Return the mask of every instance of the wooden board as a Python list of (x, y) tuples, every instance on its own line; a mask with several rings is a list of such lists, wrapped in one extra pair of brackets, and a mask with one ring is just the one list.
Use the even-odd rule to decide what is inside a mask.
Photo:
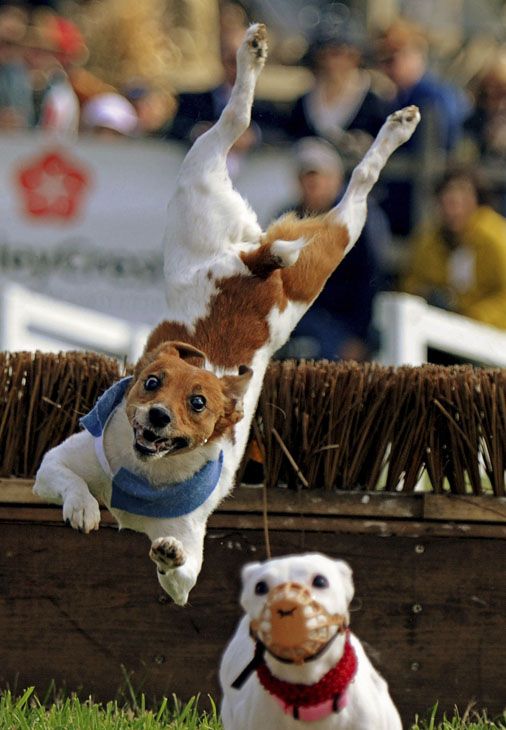
[[(441, 495), (429, 493), (406, 494), (350, 492), (331, 492), (317, 489), (296, 491), (277, 488), (267, 490), (267, 502), (269, 513), (295, 516), (310, 515), (371, 518), (376, 519), (389, 518), (446, 521), (454, 521), (496, 523), (506, 525), (506, 497), (481, 496)], [(11, 479), (0, 479), (0, 504), (42, 505), (46, 503), (32, 493), (33, 480)], [(262, 488), (239, 487), (234, 490), (221, 506), (220, 511), (235, 513), (262, 513)]]
[[(240, 524), (248, 515), (217, 513), (221, 524), (210, 529), (206, 542), (205, 564), (197, 587), (191, 595), (191, 605), (183, 608), (172, 605), (158, 587), (154, 571), (147, 557), (149, 542), (144, 536), (106, 527), (86, 537), (59, 523), (14, 521), (1, 510), (4, 520), (0, 529), (0, 687), (35, 685), (42, 695), (53, 679), (57, 686), (106, 700), (117, 696), (119, 688), (125, 687), (125, 670), (133, 687), (155, 700), (173, 692), (184, 698), (198, 692), (218, 696), (217, 671), (220, 655), (238, 620), (238, 575), (244, 562), (264, 558), (263, 533)], [(451, 711), (456, 703), (462, 710), (472, 698), (495, 714), (506, 704), (504, 685), (506, 620), (505, 541), (472, 537), (384, 537), (368, 534), (341, 534), (323, 520), (320, 530), (286, 529), (278, 522), (270, 535), (274, 555), (313, 549), (348, 560), (354, 571), (356, 589), (351, 626), (371, 648), (371, 656), (388, 681), (407, 727), (417, 713), (424, 713), (438, 699), (441, 709)], [(33, 521), (45, 508), (31, 507)]]

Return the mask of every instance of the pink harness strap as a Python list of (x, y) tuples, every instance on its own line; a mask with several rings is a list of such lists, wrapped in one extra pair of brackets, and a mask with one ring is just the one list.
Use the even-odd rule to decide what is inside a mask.
[(285, 714), (289, 715), (299, 720), (307, 722), (312, 722), (324, 719), (333, 713), (341, 711), (347, 705), (347, 696), (345, 691), (339, 697), (337, 703), (331, 698), (319, 704), (305, 707), (298, 707), (293, 705), (289, 705), (285, 703), (279, 698), (273, 695), (273, 699), (277, 702)]

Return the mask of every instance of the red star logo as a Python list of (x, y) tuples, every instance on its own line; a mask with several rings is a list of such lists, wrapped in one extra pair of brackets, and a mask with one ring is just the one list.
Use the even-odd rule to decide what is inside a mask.
[(25, 211), (28, 216), (43, 219), (52, 220), (56, 219), (68, 221), (78, 214), (83, 201), (83, 195), (89, 185), (89, 177), (86, 171), (60, 151), (43, 152), (43, 154), (20, 169), (17, 174), (17, 180), (20, 186)]

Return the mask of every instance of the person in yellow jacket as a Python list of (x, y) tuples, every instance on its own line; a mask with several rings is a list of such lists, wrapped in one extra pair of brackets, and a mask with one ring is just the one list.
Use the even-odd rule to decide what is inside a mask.
[(462, 170), (454, 170), (447, 173), (436, 190), (439, 212), (438, 220), (419, 231), (411, 241), (412, 253), (406, 276), (401, 287), (404, 291), (422, 296), (430, 303), (502, 329), (506, 329), (506, 219), (489, 207), (480, 202), (480, 190), (473, 173)]

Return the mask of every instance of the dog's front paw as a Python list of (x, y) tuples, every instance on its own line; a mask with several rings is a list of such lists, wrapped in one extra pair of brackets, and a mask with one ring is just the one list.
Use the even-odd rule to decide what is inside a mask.
[(151, 559), (156, 565), (159, 572), (163, 575), (167, 572), (183, 565), (186, 560), (186, 555), (182, 543), (174, 537), (160, 537), (153, 541), (150, 550), (149, 555)]
[(90, 532), (99, 528), (100, 520), (100, 509), (97, 500), (89, 493), (70, 493), (65, 498), (63, 504), (63, 519), (71, 525), (75, 529), (77, 529), (87, 534)]

